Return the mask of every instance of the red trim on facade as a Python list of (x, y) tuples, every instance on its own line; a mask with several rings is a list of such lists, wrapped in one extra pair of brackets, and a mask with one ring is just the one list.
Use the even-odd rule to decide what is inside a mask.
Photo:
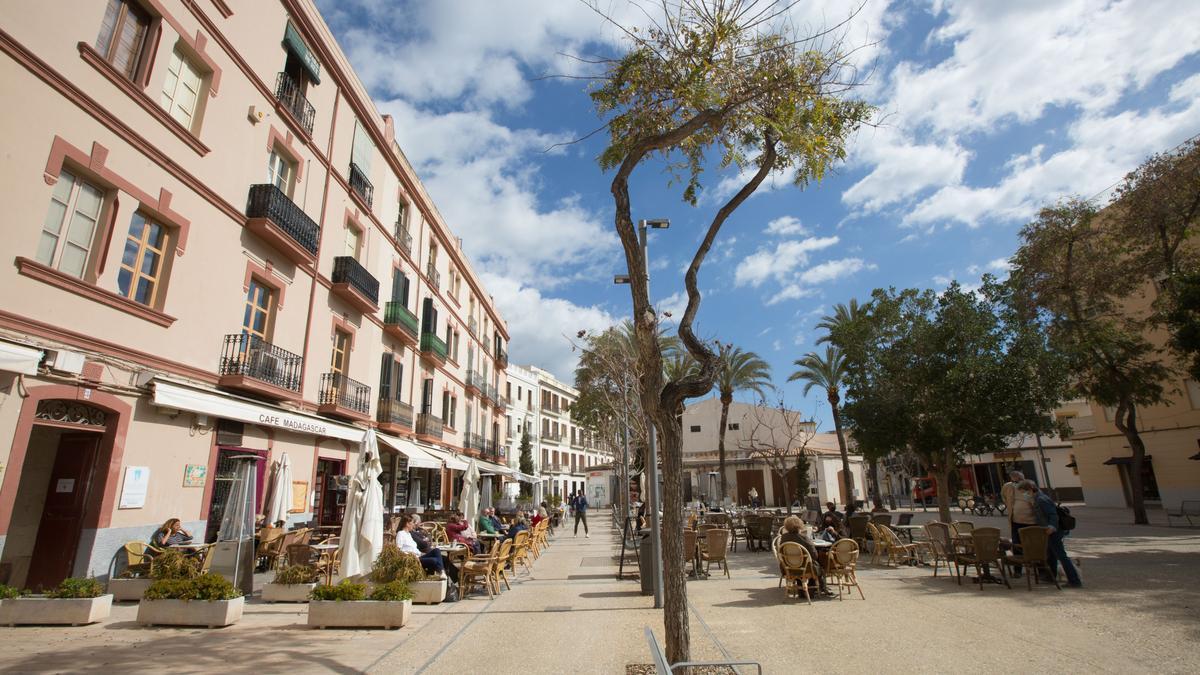
[(336, 315), (332, 315), (332, 323), (330, 335), (331, 340), (336, 337), (335, 331), (340, 330), (348, 334), (349, 338), (349, 351), (353, 351), (356, 335), (357, 328), (352, 324), (343, 318)]
[(302, 154), (299, 148), (295, 147), (295, 136), (290, 130), (281, 134), (274, 125), (269, 125), (268, 132), (267, 149), (268, 153), (278, 147), (282, 148), (284, 152), (292, 161), (296, 163), (296, 172), (295, 174), (297, 182), (302, 179), (305, 162)]
[(176, 318), (70, 275), (27, 258), (17, 257), (15, 261), (18, 268), (18, 272), (22, 275), (97, 302), (163, 327), (169, 327), (175, 322)]
[(210, 514), (211, 498), (215, 484), (218, 455), (217, 434), (214, 432), (209, 434), (210, 438), (210, 447), (209, 456), (207, 464), (209, 476), (204, 485), (200, 513), (200, 519), (207, 521)]
[(223, 17), (223, 18), (227, 18), (233, 15), (233, 10), (222, 0), (212, 0), (212, 3)]
[(110, 419), (103, 434), (93, 476), (102, 479), (98, 497), (89, 497), (83, 520), (84, 527), (99, 529), (109, 527), (116, 497), (126, 436), (133, 407), (113, 395), (90, 387), (69, 385), (46, 385), (29, 388), (22, 403), (0, 492), (0, 535), (7, 535), (33, 425), (39, 422), (35, 416), (37, 405), (41, 400), (56, 399), (78, 400), (111, 413), (115, 419)]
[(286, 290), (286, 285), (273, 274), (273, 266), (270, 261), (266, 261), (266, 266), (260, 265), (252, 260), (247, 260), (246, 269), (244, 278), (243, 291), (248, 293), (252, 277), (258, 277), (260, 282), (276, 291), (277, 295), (276, 307), (281, 311), (284, 306), (284, 297)]

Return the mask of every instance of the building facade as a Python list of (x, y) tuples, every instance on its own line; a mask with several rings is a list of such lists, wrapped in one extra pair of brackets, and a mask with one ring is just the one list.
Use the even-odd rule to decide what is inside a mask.
[(362, 432), (372, 425), (380, 431), (387, 510), (446, 506), (454, 500), (458, 474), (473, 457), (492, 475), (507, 475), (502, 434), (508, 333), (505, 323), (395, 141), (392, 119), (379, 115), (311, 0), (271, 0), (253, 3), (90, 0), (0, 7), (0, 74), (12, 102), (0, 114), (6, 149), (0, 167), (6, 198), (4, 237), (11, 260), (0, 280), (0, 564), (16, 585), (48, 585), (70, 574), (105, 575), (122, 543), (146, 540), (152, 529), (173, 516), (211, 541), (228, 495), (234, 455), (257, 455), (259, 488), (286, 452), (295, 482), (289, 520), (340, 523), (347, 474), (354, 472)]

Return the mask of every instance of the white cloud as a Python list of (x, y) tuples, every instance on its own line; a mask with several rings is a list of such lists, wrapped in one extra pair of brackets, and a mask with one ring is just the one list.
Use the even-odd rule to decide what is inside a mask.
[(658, 301), (654, 305), (655, 309), (661, 314), (665, 312), (672, 316), (663, 320), (676, 324), (681, 319), (686, 308), (688, 299), (686, 293), (682, 291), (678, 291)]
[(800, 220), (792, 216), (782, 216), (769, 222), (764, 232), (769, 235), (782, 236), (803, 236), (809, 234), (809, 230), (803, 226)]
[(987, 263), (987, 270), (995, 272), (1007, 272), (1011, 269), (1011, 265), (1008, 259), (1004, 258), (997, 258)]
[(794, 270), (807, 264), (808, 253), (830, 247), (838, 243), (839, 237), (810, 237), (800, 240), (787, 240), (778, 243), (774, 249), (762, 248), (742, 260), (735, 272), (735, 285), (740, 286), (748, 284), (756, 288), (769, 278), (784, 279)]
[(805, 287), (797, 283), (791, 283), (782, 287), (780, 291), (767, 300), (766, 305), (771, 306), (786, 301), (799, 299), (814, 296), (817, 291), (811, 288)]
[(907, 199), (928, 188), (961, 182), (970, 154), (952, 138), (941, 144), (915, 142), (893, 127), (875, 129), (865, 128), (856, 135), (849, 155), (854, 164), (872, 166), (871, 171), (842, 194), (842, 201), (850, 207), (860, 207), (867, 212), (873, 212)]
[(798, 276), (801, 283), (813, 285), (831, 281), (854, 274), (864, 269), (872, 269), (876, 266), (868, 264), (860, 258), (845, 258), (837, 260), (832, 260), (811, 267)]
[(546, 296), (536, 289), (521, 284), (513, 279), (486, 273), (481, 276), (485, 286), (490, 291), (502, 315), (507, 320), (510, 337), (510, 360), (520, 364), (535, 364), (548, 370), (564, 381), (572, 383), (579, 355), (573, 351), (572, 341), (579, 330), (600, 332), (617, 322), (617, 318), (598, 306), (581, 306), (564, 299)]

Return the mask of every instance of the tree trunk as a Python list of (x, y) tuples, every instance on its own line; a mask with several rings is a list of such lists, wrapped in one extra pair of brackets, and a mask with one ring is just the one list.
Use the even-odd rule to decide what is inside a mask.
[(723, 393), (720, 398), (721, 402), (721, 413), (718, 445), (719, 465), (719, 477), (720, 491), (718, 504), (722, 504), (727, 495), (726, 460), (725, 438), (729, 408), (732, 401), (732, 395), (728, 399)]
[(839, 407), (839, 397), (835, 391), (827, 395), (831, 406), (833, 419), (841, 457), (844, 487), (847, 501), (847, 506), (854, 502), (853, 483), (848, 457), (848, 452), (843, 431)]
[(690, 631), (688, 619), (687, 594), (682, 536), (684, 530), (682, 480), (682, 438), (681, 429), (673, 415), (669, 413), (656, 419), (659, 435), (659, 447), (662, 466), (663, 483), (661, 494), (663, 515), (662, 520), (663, 593), (664, 597), (664, 625), (667, 638), (667, 657), (672, 663), (689, 659), (690, 649)]
[(878, 473), (878, 462), (875, 457), (871, 457), (869, 463), (871, 482), (870, 488), (872, 492), (871, 498), (875, 506), (880, 506), (883, 504)]
[(940, 465), (932, 467), (937, 487), (937, 498), (939, 517), (940, 521), (944, 523), (952, 523), (952, 517), (950, 511), (950, 474), (951, 470), (949, 462)]
[(1134, 514), (1134, 523), (1145, 525), (1149, 524), (1145, 503), (1144, 485), (1142, 478), (1142, 470), (1145, 459), (1145, 446), (1137, 428), (1136, 405), (1132, 403), (1120, 403), (1115, 416), (1115, 424), (1125, 437), (1131, 450), (1131, 461), (1129, 467), (1129, 473), (1131, 504)]

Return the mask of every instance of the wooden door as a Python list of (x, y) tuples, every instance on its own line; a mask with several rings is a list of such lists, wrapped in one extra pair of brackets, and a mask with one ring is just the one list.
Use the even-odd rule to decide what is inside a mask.
[(92, 472), (98, 452), (99, 433), (62, 434), (49, 482), (26, 585), (35, 590), (39, 588), (50, 589), (72, 574), (83, 523), (83, 518), (91, 485)]
[(760, 504), (765, 504), (765, 486), (762, 469), (739, 469), (736, 473), (737, 492), (735, 501), (740, 504), (750, 505), (750, 499), (748, 494), (752, 486), (757, 492)]

